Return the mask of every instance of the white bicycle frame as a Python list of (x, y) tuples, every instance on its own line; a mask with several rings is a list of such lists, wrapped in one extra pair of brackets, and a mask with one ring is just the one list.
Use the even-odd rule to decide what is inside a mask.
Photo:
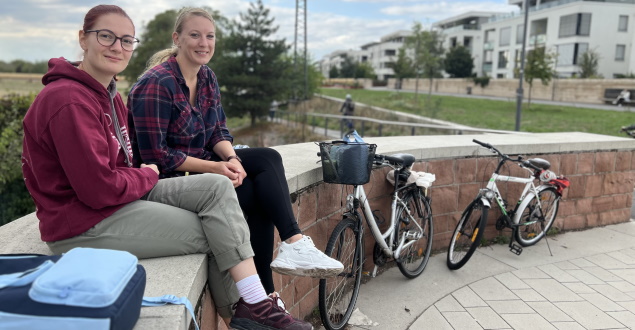
[[(389, 257), (397, 259), (403, 249), (408, 247), (414, 243), (423, 236), (423, 230), (406, 206), (402, 199), (398, 197), (398, 192), (404, 189), (398, 189), (393, 192), (392, 197), (390, 224), (388, 229), (383, 234), (379, 229), (369, 203), (363, 186), (359, 185), (354, 187), (354, 193), (347, 196), (347, 210), (354, 213), (353, 199), (359, 200), (364, 216), (374, 238), (384, 254)], [(393, 246), (395, 225), (397, 216), (396, 212), (398, 204), (402, 206), (410, 219), (419, 229), (419, 233), (403, 233), (396, 250), (392, 250), (391, 246)], [(376, 275), (377, 265), (373, 273), (373, 277)], [(360, 235), (363, 237), (363, 224)], [(406, 238), (412, 238), (406, 244)], [(415, 209), (411, 211), (417, 212)]]
[[(496, 173), (493, 173), (485, 189), (486, 191), (490, 191), (494, 193), (492, 197), (488, 197), (486, 192), (481, 194), (483, 203), (486, 207), (491, 208), (490, 199), (494, 199), (500, 208), (502, 213), (506, 216), (508, 216), (506, 206), (502, 198), (499, 190), (496, 184), (497, 181), (504, 182), (523, 183), (525, 186), (518, 200), (518, 204), (520, 204), (527, 198), (533, 196), (538, 196), (538, 193), (547, 187), (546, 185), (541, 185), (537, 187), (533, 184), (534, 178), (531, 176), (526, 178), (500, 175)], [(513, 224), (519, 224), (521, 215), (518, 211), (512, 220)], [(523, 167), (526, 170), (533, 174), (531, 169)], [(541, 204), (537, 202), (537, 206), (541, 209)]]

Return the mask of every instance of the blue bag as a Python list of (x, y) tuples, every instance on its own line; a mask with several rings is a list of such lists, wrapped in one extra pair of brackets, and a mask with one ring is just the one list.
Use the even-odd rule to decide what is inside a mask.
[(125, 251), (85, 248), (75, 248), (60, 256), (26, 255), (0, 255), (0, 326), (2, 330), (24, 329), (35, 330), (43, 329), (85, 330), (128, 330), (133, 328), (139, 317), (141, 306), (158, 306), (168, 304), (183, 304), (188, 309), (197, 330), (198, 328), (191, 304), (187, 298), (168, 295), (157, 297), (143, 297), (146, 281), (146, 273), (135, 256)]
[(137, 263), (137, 258), (128, 252), (100, 249), (76, 248), (61, 256), (19, 255), (8, 255), (0, 256), (0, 324), (2, 329), (132, 329), (139, 317), (146, 281), (145, 269)]

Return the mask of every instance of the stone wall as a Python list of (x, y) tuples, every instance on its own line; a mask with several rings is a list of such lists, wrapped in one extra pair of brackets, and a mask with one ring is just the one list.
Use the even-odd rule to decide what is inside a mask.
[[(603, 104), (604, 90), (608, 88), (632, 88), (635, 84), (635, 79), (555, 79), (545, 86), (538, 80), (534, 80), (530, 98), (535, 99), (579, 103), (590, 103)], [(491, 79), (488, 85), (483, 88), (474, 84), (471, 79), (457, 78), (447, 78), (443, 79), (434, 79), (432, 83), (432, 92), (456, 94), (467, 94), (467, 88), (470, 87), (472, 95), (488, 96), (509, 98), (510, 102), (516, 100), (516, 93), (519, 83), (518, 79)], [(403, 79), (402, 90), (415, 90), (416, 79)], [(431, 82), (427, 79), (419, 79), (418, 90), (423, 93), (427, 93)], [(331, 79), (325, 81), (331, 84), (351, 85), (355, 79)], [(368, 79), (357, 79), (358, 83), (365, 88), (372, 88), (372, 81)], [(529, 97), (529, 85), (523, 81), (524, 95), (525, 100)], [(388, 80), (388, 88), (394, 88), (396, 80), (392, 78)]]
[[(629, 221), (633, 188), (635, 184), (635, 144), (628, 139), (581, 133), (556, 133), (552, 134), (519, 135), (434, 136), (409, 138), (402, 137), (366, 139), (379, 145), (378, 153), (410, 152), (418, 159), (414, 166), (414, 170), (435, 173), (436, 180), (430, 190), (434, 223), (433, 249), (439, 253), (445, 253), (453, 230), (464, 209), (486, 183), (498, 162), (490, 152), (471, 143), (472, 137), (491, 143), (502, 151), (511, 155), (521, 154), (527, 157), (540, 157), (550, 161), (553, 171), (570, 178), (571, 186), (565, 190), (554, 226), (564, 231), (577, 230)], [(318, 248), (324, 249), (331, 232), (341, 218), (345, 208), (343, 202), (353, 188), (320, 182), (321, 170), (318, 165), (306, 173), (308, 177), (298, 179), (301, 183), (293, 194), (293, 206), (303, 232), (312, 237)], [(306, 317), (318, 304), (318, 279), (274, 275), (275, 285), (280, 292), (292, 314), (297, 317)], [(371, 181), (364, 186), (373, 210), (377, 209), (388, 220), (390, 213), (390, 187), (385, 178), (388, 168), (373, 170)], [(521, 184), (499, 183), (501, 192), (509, 203), (513, 205), (520, 192)], [(370, 272), (373, 268), (372, 255), (374, 241), (367, 229), (365, 235), (366, 260), (363, 269)], [(486, 231), (486, 238), (491, 239), (499, 235), (510, 236), (509, 230), (497, 231), (493, 225), (500, 213), (496, 211), (490, 213), (490, 221)], [(299, 145), (276, 147), (283, 155), (286, 167), (292, 166), (295, 157), (287, 157), (290, 148), (298, 149)], [(521, 175), (526, 172), (512, 163), (500, 174)], [(620, 144), (583, 142), (588, 138), (617, 140)], [(315, 152), (304, 151), (305, 161), (316, 159)], [(303, 144), (305, 148), (317, 150), (315, 145)], [(549, 141), (556, 134), (558, 139)], [(456, 145), (461, 140), (462, 148)], [(295, 186), (292, 179), (290, 187)]]

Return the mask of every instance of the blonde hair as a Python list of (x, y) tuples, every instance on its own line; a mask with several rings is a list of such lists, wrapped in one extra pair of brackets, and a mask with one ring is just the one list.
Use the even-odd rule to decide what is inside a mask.
[[(206, 18), (210, 20), (214, 24), (216, 24), (211, 14), (202, 8), (184, 7), (179, 12), (175, 22), (174, 31), (179, 35), (181, 34), (186, 20), (192, 16), (196, 16)], [(178, 49), (176, 45), (173, 45), (172, 47), (159, 51), (152, 55), (148, 61), (145, 69), (141, 76), (146, 73), (150, 69), (166, 61), (172, 56), (178, 55)]]

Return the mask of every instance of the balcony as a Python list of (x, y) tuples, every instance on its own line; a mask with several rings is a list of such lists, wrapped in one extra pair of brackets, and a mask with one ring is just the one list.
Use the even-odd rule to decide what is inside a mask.
[(480, 30), (480, 26), (479, 25), (469, 24), (463, 24), (465, 25), (460, 25), (443, 29), (443, 32), (447, 34), (452, 33), (456, 33), (462, 31), (468, 30), (473, 31)]
[(493, 50), (494, 48), (494, 41), (490, 41), (485, 43), (484, 42), (483, 49), (484, 50)]
[(485, 72), (492, 72), (492, 63), (484, 63), (482, 67), (482, 71)]
[(528, 46), (541, 46), (545, 45), (546, 41), (546, 34), (541, 34), (539, 35), (533, 35), (529, 37), (528, 42)]

